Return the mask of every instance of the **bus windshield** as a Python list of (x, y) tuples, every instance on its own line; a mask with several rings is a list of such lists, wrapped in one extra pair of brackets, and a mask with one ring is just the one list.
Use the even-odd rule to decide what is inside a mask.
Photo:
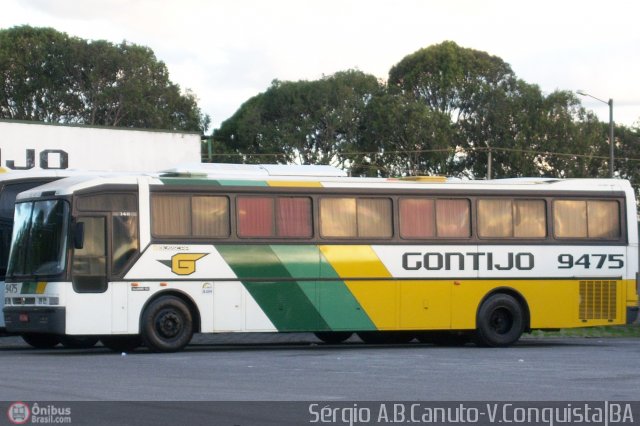
[(37, 276), (58, 274), (64, 271), (66, 260), (66, 245), (69, 211), (68, 204), (62, 200), (47, 200), (43, 201), (27, 202), (16, 204), (13, 238), (7, 273), (8, 277), (21, 276)]

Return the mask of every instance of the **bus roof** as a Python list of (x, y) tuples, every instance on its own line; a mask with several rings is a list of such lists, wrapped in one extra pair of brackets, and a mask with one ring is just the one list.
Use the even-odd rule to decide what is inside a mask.
[(241, 164), (219, 163), (196, 163), (182, 165), (166, 170), (160, 171), (167, 176), (184, 177), (206, 177), (210, 178), (221, 177), (245, 177), (254, 178), (259, 176), (264, 177), (287, 176), (339, 177), (347, 177), (346, 171), (327, 165), (292, 165), (270, 164)]
[(630, 182), (622, 179), (566, 179), (544, 178), (516, 178), (485, 180), (465, 180), (454, 178), (423, 179), (419, 178), (373, 178), (349, 177), (342, 171), (329, 166), (246, 165), (228, 164), (204, 164), (194, 168), (177, 168), (158, 173), (131, 174), (109, 173), (71, 176), (34, 188), (19, 195), (18, 199), (36, 198), (45, 195), (68, 195), (79, 190), (103, 185), (136, 184), (141, 178), (151, 186), (164, 185), (179, 185), (183, 186), (196, 185), (235, 186), (310, 187), (400, 190), (401, 189), (450, 189), (475, 191), (484, 190), (541, 191), (591, 191), (618, 192), (631, 190)]

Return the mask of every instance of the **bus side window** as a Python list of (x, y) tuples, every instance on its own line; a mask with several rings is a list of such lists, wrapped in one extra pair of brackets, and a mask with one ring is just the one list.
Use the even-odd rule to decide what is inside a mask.
[(601, 239), (615, 239), (619, 238), (621, 234), (620, 217), (620, 207), (618, 201), (600, 200), (555, 200), (553, 205), (554, 209), (554, 233), (557, 238), (578, 238)]
[(381, 198), (326, 197), (320, 199), (320, 221), (321, 237), (326, 238), (346, 238), (350, 237), (361, 238), (391, 238), (393, 234), (392, 206), (390, 198)]
[(225, 196), (193, 196), (181, 194), (153, 194), (151, 198), (151, 215), (152, 235), (159, 237), (187, 237), (228, 238), (230, 234), (229, 199)]
[(591, 200), (587, 202), (588, 232), (590, 238), (607, 239), (615, 239), (620, 238), (621, 234), (620, 217), (620, 210), (618, 201), (607, 201)]
[(546, 225), (545, 200), (518, 200), (498, 198), (496, 199), (482, 199), (478, 200), (478, 237), (483, 238), (542, 238), (546, 237)]
[(131, 213), (128, 215), (113, 215), (112, 226), (113, 244), (112, 267), (112, 275), (120, 275), (128, 263), (136, 254), (139, 246), (138, 242), (137, 221), (137, 215)]
[(471, 236), (470, 215), (470, 205), (468, 199), (438, 199), (436, 202), (436, 224), (437, 236), (441, 238), (468, 238)]
[(84, 244), (82, 249), (75, 249), (74, 252), (72, 269), (73, 277), (72, 281), (74, 290), (79, 293), (100, 293), (107, 290), (106, 264), (106, 221), (104, 217), (82, 217), (77, 220), (84, 223)]
[(237, 206), (238, 237), (244, 238), (310, 238), (313, 232), (312, 227), (311, 199), (307, 197), (270, 197), (240, 196), (236, 198)]
[(399, 218), (400, 236), (404, 239), (435, 238), (435, 200), (426, 198), (401, 198), (399, 201)]
[(275, 211), (274, 204), (274, 199), (269, 197), (237, 197), (237, 212), (238, 236), (242, 238), (255, 237), (271, 237), (275, 235), (275, 230), (274, 215)]

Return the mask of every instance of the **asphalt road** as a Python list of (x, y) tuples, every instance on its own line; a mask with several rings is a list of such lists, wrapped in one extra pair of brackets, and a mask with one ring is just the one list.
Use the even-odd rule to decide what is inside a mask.
[(182, 353), (156, 354), (142, 350), (124, 355), (112, 352), (100, 346), (86, 350), (63, 349), (33, 350), (16, 337), (0, 337), (0, 400), (9, 401), (344, 401), (377, 401), (381, 400), (432, 401), (513, 400), (518, 401), (619, 400), (640, 400), (640, 340), (611, 338), (607, 339), (523, 339), (511, 348), (444, 347), (415, 343), (403, 345), (364, 345), (355, 338), (341, 345), (324, 345), (308, 334), (260, 335), (241, 335), (199, 336)]

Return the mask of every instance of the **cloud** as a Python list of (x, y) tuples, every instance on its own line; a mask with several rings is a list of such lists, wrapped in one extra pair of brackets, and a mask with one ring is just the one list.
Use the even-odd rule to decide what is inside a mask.
[[(115, 43), (125, 40), (150, 47), (169, 68), (172, 80), (184, 88), (191, 88), (199, 98), (203, 111), (212, 115), (216, 127), (250, 97), (265, 90), (273, 79), (288, 80), (314, 79), (353, 67), (385, 79), (391, 66), (418, 49), (447, 40), (496, 55), (511, 64), (517, 75), (530, 83), (538, 84), (544, 91), (584, 89), (598, 97), (615, 99), (617, 121), (628, 125), (640, 118), (640, 88), (634, 81), (640, 73), (640, 58), (637, 54), (640, 38), (636, 20), (640, 13), (640, 2), (613, 0), (606, 4), (587, 0), (531, 0), (515, 3), (505, 0), (459, 0), (455, 1), (415, 0), (268, 0), (83, 0), (4, 0), (0, 24), (2, 28), (23, 24), (46, 26), (83, 38), (108, 40)], [(602, 120), (608, 121), (607, 107), (585, 101), (584, 105), (595, 108)]]

